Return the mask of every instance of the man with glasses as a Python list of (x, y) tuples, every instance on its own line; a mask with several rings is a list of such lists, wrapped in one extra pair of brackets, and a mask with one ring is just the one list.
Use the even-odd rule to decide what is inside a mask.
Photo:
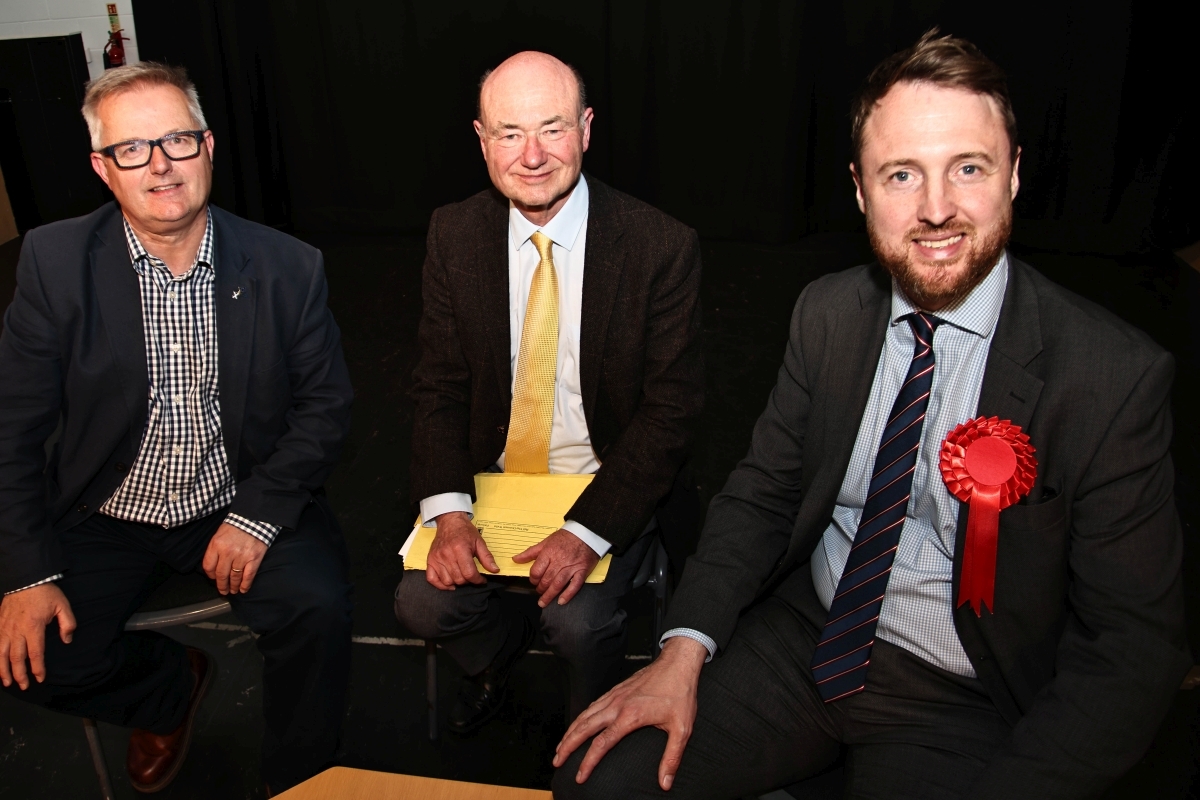
[(202, 569), (256, 636), (264, 662), (263, 777), (271, 794), (306, 779), (332, 761), (348, 683), (351, 605), (345, 545), (322, 488), (348, 432), (352, 394), (337, 327), (327, 306), (321, 253), (292, 238), (209, 206), (214, 144), (193, 86), (181, 69), (145, 62), (108, 71), (88, 86), (83, 111), (92, 137), (92, 166), (117, 199), (89, 215), (44, 226), (26, 235), (18, 267), (18, 288), (0, 335), (0, 680), (10, 695), (45, 707), (132, 728), (127, 757), (129, 780), (139, 792), (160, 791), (176, 776), (185, 756), (196, 709), (216, 667), (209, 656), (156, 633), (123, 633), (124, 622), (150, 590), (160, 562), (181, 573)]
[[(545, 643), (567, 666), (571, 718), (618, 680), (626, 642), (626, 616), (620, 605), (658, 528), (669, 552), (682, 551), (698, 517), (698, 501), (685, 467), (703, 398), (699, 292), (700, 262), (696, 233), (660, 212), (581, 173), (593, 115), (577, 72), (545, 53), (518, 53), (484, 76), (475, 127), (494, 189), (433, 212), (425, 266), (411, 474), (413, 499), (436, 534), (425, 572), (407, 572), (396, 592), (395, 614), (414, 634), (437, 639), (469, 676), (448, 721), (453, 732), (465, 733), (485, 723), (501, 707), (509, 669), (532, 642), (533, 627), (498, 601), (503, 581), (480, 573), (475, 558), (492, 574), (498, 567), (472, 520), (473, 475), (484, 470), (530, 473), (595, 473), (595, 478), (568, 512), (563, 527), (514, 560), (532, 563), (530, 581), (537, 587)], [(609, 551), (615, 555), (603, 584), (583, 584), (586, 576)]]

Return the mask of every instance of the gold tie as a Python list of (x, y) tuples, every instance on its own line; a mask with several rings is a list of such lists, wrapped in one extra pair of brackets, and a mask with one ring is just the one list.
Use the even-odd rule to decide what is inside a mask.
[(539, 231), (530, 236), (541, 257), (531, 284), (519, 348), (510, 422), (505, 454), (505, 472), (532, 473), (547, 473), (554, 404), (558, 341), (558, 283), (551, 252), (552, 240)]

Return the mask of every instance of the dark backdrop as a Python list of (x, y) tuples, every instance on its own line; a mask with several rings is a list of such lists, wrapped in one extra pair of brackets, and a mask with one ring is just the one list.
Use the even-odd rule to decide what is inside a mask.
[(933, 25), (973, 40), (1008, 72), (1024, 150), (1016, 240), (1042, 249), (1115, 253), (1184, 245), (1200, 237), (1199, 167), (1186, 148), (1200, 120), (1193, 94), (1198, 73), (1184, 26), (1145, 2), (968, 4), (951, 0), (855, 0), (844, 2), (649, 0), (434, 2), (411, 0), (176, 0), (134, 0), (141, 57), (186, 65), (196, 80), (219, 145), (216, 202), (261, 222), (315, 232), (420, 232), (434, 207), (466, 196), (488, 185), (471, 122), (479, 73), (521, 48), (553, 52), (582, 69), (597, 115), (586, 166), (597, 177), (661, 207), (709, 237), (780, 243), (811, 233), (849, 230), (861, 225), (847, 170), (849, 98), (871, 66)]

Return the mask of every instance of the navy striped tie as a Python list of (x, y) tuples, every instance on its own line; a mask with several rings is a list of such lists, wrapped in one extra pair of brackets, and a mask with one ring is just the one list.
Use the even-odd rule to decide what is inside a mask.
[(907, 317), (915, 338), (913, 359), (882, 436), (859, 526), (811, 664), (820, 696), (828, 703), (863, 691), (883, 599), (905, 520), (932, 383), (935, 361), (932, 344), (935, 329), (943, 320), (918, 312)]

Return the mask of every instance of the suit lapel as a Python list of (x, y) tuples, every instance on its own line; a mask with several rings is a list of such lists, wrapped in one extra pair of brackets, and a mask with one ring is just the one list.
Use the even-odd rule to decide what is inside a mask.
[[(1041, 380), (1024, 369), (1042, 350), (1040, 313), (1037, 294), (1030, 273), (1031, 268), (1010, 255), (1010, 274), (1001, 311), (991, 345), (980, 394), (977, 415), (1009, 420), (1027, 432), (1044, 384)], [(955, 548), (954, 596), (957, 597), (969, 506), (960, 502)]]
[(619, 224), (619, 218), (608, 188), (595, 179), (588, 179), (589, 194), (580, 331), (580, 382), (585, 415), (591, 425), (601, 375), (603, 355), (609, 321), (613, 311), (625, 261), (625, 252), (618, 246), (623, 234)]
[(484, 340), (491, 351), (500, 397), (511, 404), (512, 373), (510, 348), (511, 336), (509, 309), (510, 290), (509, 283), (508, 207), (505, 199), (493, 191), (494, 203), (487, 206), (481, 232), (477, 239), (472, 267), (477, 271), (477, 294), (475, 298), (485, 332)]
[(237, 463), (244, 417), (250, 366), (253, 347), (257, 297), (257, 282), (253, 265), (241, 248), (223, 210), (212, 208), (214, 231), (214, 306), (218, 343), (218, 380), (222, 433), (230, 470), (237, 481)]
[[(817, 471), (807, 491), (810, 501), (804, 505), (813, 510), (813, 519), (829, 520), (846, 473), (869, 397), (886, 335), (891, 306), (891, 285), (887, 275), (880, 267), (871, 267), (858, 287), (857, 307), (835, 318), (827, 341), (829, 354), (823, 367), (828, 377), (821, 383), (823, 396), (820, 401), (823, 419), (812, 420), (822, 432), (821, 442), (804, 456), (806, 463), (815, 463)], [(806, 558), (814, 543), (810, 537), (805, 542), (793, 536), (785, 564), (795, 557)], [(812, 531), (819, 537), (824, 530), (824, 525), (804, 524), (806, 518), (797, 529)]]
[(120, 211), (114, 203), (112, 217), (96, 232), (96, 243), (91, 252), (93, 282), (102, 320), (110, 342), (122, 389), (130, 414), (132, 430), (139, 430), (144, 423), (148, 402), (148, 371), (139, 280), (130, 260)]

